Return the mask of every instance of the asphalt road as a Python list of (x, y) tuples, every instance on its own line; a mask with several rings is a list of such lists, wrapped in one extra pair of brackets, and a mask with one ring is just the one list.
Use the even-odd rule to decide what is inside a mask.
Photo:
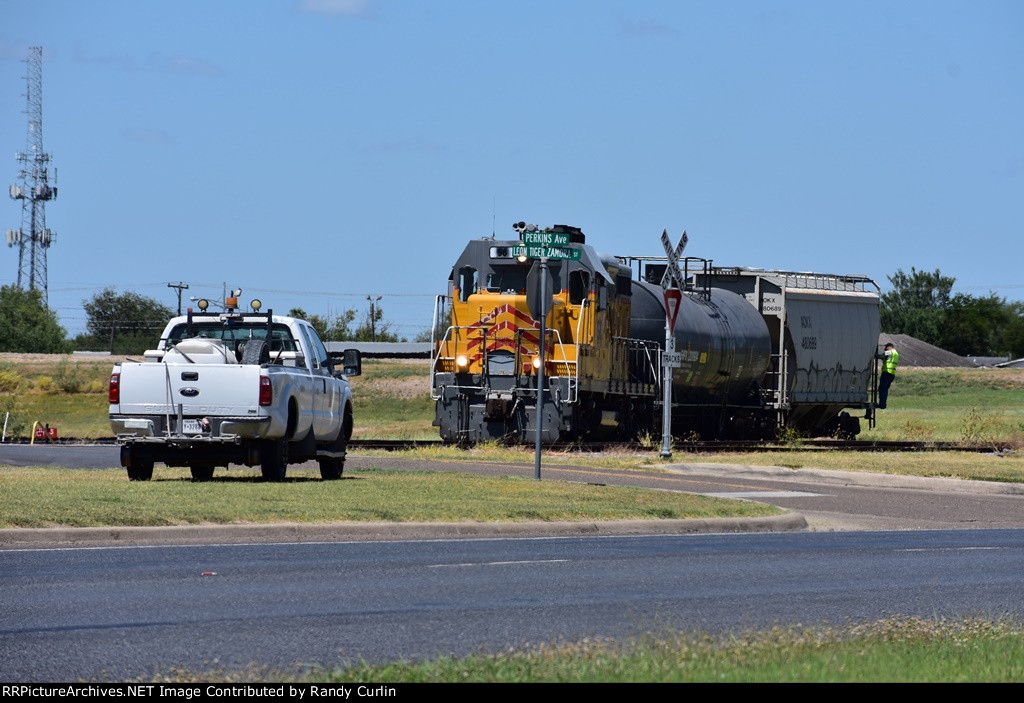
[(288, 669), (463, 653), (594, 635), (622, 636), (679, 627), (715, 630), (756, 625), (856, 621), (894, 615), (1024, 615), (1024, 530), (935, 531), (378, 542), (0, 551), (0, 676), (5, 682), (147, 677), (179, 667), (198, 672), (256, 664)]
[[(667, 474), (544, 464), (544, 477), (602, 484), (631, 484), (764, 501), (804, 514), (813, 531), (781, 534), (435, 539), (429, 525), (415, 531), (416, 540), (389, 539), (388, 525), (365, 541), (324, 525), (311, 532), (291, 528), (262, 533), (260, 544), (152, 546), (154, 533), (138, 527), (105, 536), (89, 549), (53, 549), (50, 530), (41, 549), (4, 549), (0, 538), (0, 680), (29, 681), (147, 677), (179, 666), (200, 671), (257, 664), (285, 669), (454, 654), (593, 635), (622, 636), (677, 627), (715, 630), (772, 624), (857, 621), (893, 615), (1024, 615), (1024, 529), (958, 529), (1024, 527), (1022, 486), (854, 473), (692, 464), (674, 465)], [(109, 467), (118, 463), (113, 447), (2, 447), (0, 465), (16, 463), (12, 448), (26, 453), (25, 463)], [(350, 456), (349, 466), (532, 474), (532, 466)], [(230, 533), (197, 529), (199, 541), (216, 540)], [(133, 546), (111, 546), (110, 537)]]

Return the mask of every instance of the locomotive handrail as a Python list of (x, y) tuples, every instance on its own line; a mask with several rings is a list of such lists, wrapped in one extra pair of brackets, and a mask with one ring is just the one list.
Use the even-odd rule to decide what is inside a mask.
[[(483, 379), (488, 378), (487, 341), (488, 325), (453, 325), (448, 327), (437, 347), (436, 355), (432, 358), (430, 377), (430, 389), (431, 399), (436, 401), (442, 396), (436, 392), (434, 382), (439, 362), (451, 362), (453, 369), (458, 355), (442, 355), (441, 351), (450, 339), (457, 343), (460, 330), (469, 330), (470, 334), (465, 335), (468, 340), (474, 332), (480, 335), (482, 343), (481, 363), (483, 367)], [(569, 378), (567, 403), (575, 403), (578, 397), (578, 381), (579, 365), (578, 360), (569, 359), (565, 352), (565, 346), (557, 329), (546, 328), (546, 334), (554, 336), (561, 358), (549, 358), (546, 363), (564, 364), (569, 372), (566, 377)], [(534, 332), (539, 334), (539, 327), (520, 327), (516, 329), (515, 375), (518, 380), (522, 374), (522, 364), (521, 351), (523, 347), (522, 336), (524, 332)], [(480, 385), (465, 386), (472, 388), (486, 389), (489, 387), (485, 381)], [(535, 389), (524, 388), (517, 381), (516, 389), (530, 391)], [(449, 386), (455, 388), (464, 387), (456, 383)]]

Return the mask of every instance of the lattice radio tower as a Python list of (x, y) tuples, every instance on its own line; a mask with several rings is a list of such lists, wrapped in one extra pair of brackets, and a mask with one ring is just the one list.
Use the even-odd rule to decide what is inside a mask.
[(21, 165), (18, 176), (20, 182), (10, 186), (10, 198), (22, 201), (22, 217), (20, 229), (7, 229), (7, 242), (10, 247), (19, 246), (19, 254), (17, 283), (19, 287), (42, 291), (44, 301), (48, 304), (47, 251), (55, 236), (46, 226), (45, 204), (57, 197), (56, 168), (53, 172), (54, 186), (50, 186), (48, 165), (52, 157), (43, 149), (42, 92), (42, 47), (31, 47), (26, 61), (27, 105), (28, 126), (25, 152), (15, 154)]

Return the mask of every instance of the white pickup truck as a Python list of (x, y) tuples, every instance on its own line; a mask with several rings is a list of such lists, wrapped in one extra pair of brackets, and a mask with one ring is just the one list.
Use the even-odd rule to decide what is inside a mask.
[(125, 362), (114, 365), (109, 392), (109, 419), (121, 449), (121, 461), (131, 480), (150, 480), (155, 461), (172, 466), (189, 466), (194, 480), (210, 480), (216, 467), (232, 464), (260, 465), (264, 480), (283, 481), (288, 464), (317, 459), (323, 479), (339, 479), (343, 470), (347, 444), (353, 430), (352, 395), (347, 376), (360, 375), (361, 359), (358, 350), (345, 350), (339, 359), (329, 354), (312, 326), (303, 320), (259, 312), (259, 301), (253, 301), (254, 312), (240, 313), (230, 306), (222, 313), (188, 311), (188, 315), (173, 318), (164, 329), (157, 349), (146, 351), (144, 362)]

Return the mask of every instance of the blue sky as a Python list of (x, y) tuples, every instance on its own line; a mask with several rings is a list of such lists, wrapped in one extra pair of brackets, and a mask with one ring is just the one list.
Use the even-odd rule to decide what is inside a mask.
[[(6, 3), (0, 28), (0, 182), (15, 183), (26, 132), (24, 62), (30, 46), (43, 46), (44, 144), (59, 172), (59, 198), (47, 207), (48, 225), (58, 236), (48, 255), (50, 302), (71, 334), (84, 328), (81, 301), (108, 284), (176, 303), (168, 282), (186, 281), (192, 294), (219, 298), (224, 282), (282, 312), (295, 305), (317, 314), (367, 306), (366, 294), (377, 296), (397, 332), (411, 337), (429, 325), (431, 308), (467, 238), (511, 234), (512, 221), (581, 226), (597, 249), (611, 254), (660, 255), (660, 231), (690, 234), (688, 253), (721, 264), (870, 275), (882, 285), (897, 268), (939, 269), (957, 279), (956, 291), (1024, 299), (1024, 39), (1024, 4), (1018, 0), (893, 2), (594, 0), (495, 2), (460, 0), (117, 1), (35, 0)], [(12, 283), (17, 273), (17, 249), (0, 248), (0, 283)], [(21, 225), (19, 203), (0, 200), (0, 231)]]

